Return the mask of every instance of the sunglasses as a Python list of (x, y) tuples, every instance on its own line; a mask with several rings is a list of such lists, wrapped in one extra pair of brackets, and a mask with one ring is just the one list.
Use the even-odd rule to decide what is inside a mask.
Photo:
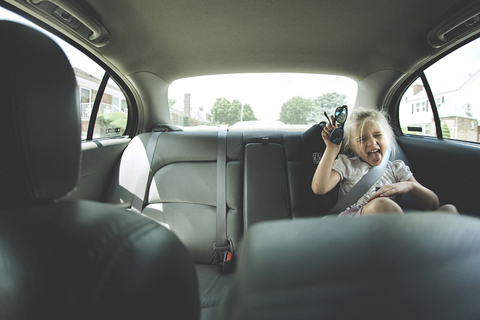
[(338, 123), (338, 128), (337, 128), (331, 132), (330, 137), (330, 141), (331, 141), (336, 144), (339, 145), (342, 141), (344, 134), (343, 126), (346, 121), (348, 114), (348, 110), (346, 105), (336, 108), (335, 113), (333, 124), (331, 123), (330, 119), (326, 113), (325, 111), (324, 114), (327, 118), (329, 122), (331, 125), (335, 125), (335, 123)]

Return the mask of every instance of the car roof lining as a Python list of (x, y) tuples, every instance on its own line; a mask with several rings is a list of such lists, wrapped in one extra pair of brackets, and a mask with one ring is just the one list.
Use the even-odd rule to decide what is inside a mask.
[(428, 45), (426, 35), (444, 20), (452, 10), (457, 10), (470, 1), (463, 0), (387, 1), (381, 0), (349, 1), (324, 1), (310, 0), (298, 2), (288, 0), (254, 1), (225, 1), (221, 0), (199, 1), (194, 0), (168, 1), (144, 0), (141, 4), (126, 0), (107, 0), (99, 1), (83, 0), (77, 2), (104, 25), (110, 34), (110, 42), (105, 46), (97, 49), (101, 55), (115, 64), (123, 74), (127, 75), (143, 71), (154, 73), (168, 83), (181, 78), (213, 74), (259, 72), (298, 72), (343, 75), (359, 81), (380, 70), (394, 70), (404, 73), (437, 50)]
[[(385, 5), (385, 1), (374, 1), (350, 2), (348, 7), (340, 2), (328, 2), (254, 1), (232, 2), (217, 1), (201, 2), (188, 0), (181, 3), (148, 1), (146, 5), (139, 8), (135, 5), (117, 5), (112, 15), (125, 16), (125, 21), (109, 20), (109, 15), (104, 22), (112, 35), (111, 44), (100, 50), (107, 56), (123, 55), (118, 59), (123, 61), (126, 74), (147, 68), (143, 64), (147, 61), (151, 70), (167, 82), (180, 78), (207, 74), (249, 72), (301, 72), (345, 75), (359, 81), (377, 70), (390, 69), (408, 72), (413, 54), (419, 61), (433, 51), (426, 42), (425, 36), (437, 22), (424, 15), (426, 5), (412, 0)], [(116, 33), (130, 39), (128, 47), (113, 41)], [(421, 21), (426, 27), (419, 31), (417, 22), (404, 26), (400, 31), (398, 26), (411, 19)], [(109, 1), (91, 4), (101, 12), (106, 12)], [(429, 10), (439, 5), (437, 0), (429, 6)], [(147, 44), (149, 50), (138, 50)], [(338, 19), (339, 13), (344, 19)]]

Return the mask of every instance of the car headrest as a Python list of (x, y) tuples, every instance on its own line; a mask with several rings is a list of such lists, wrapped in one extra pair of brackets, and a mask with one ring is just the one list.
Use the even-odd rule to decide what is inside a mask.
[(0, 160), (0, 179), (1, 183), (0, 196), (0, 203), (6, 207), (40, 201), (49, 201), (60, 198), (75, 188), (78, 178), (81, 152), (80, 139), (80, 123), (78, 105), (77, 85), (73, 71), (67, 58), (60, 47), (51, 39), (37, 30), (14, 22), (0, 21), (0, 41), (2, 48), (0, 52), (0, 101), (1, 105), (0, 130), (2, 138), (2, 150)]
[(388, 214), (365, 217), (329, 217), (263, 222), (253, 225), (245, 236), (238, 257), (237, 271), (229, 292), (224, 295), (218, 307), (219, 319), (422, 319), (479, 319), (480, 307), (478, 300), (480, 293), (480, 219), (472, 217), (424, 212), (401, 215)]
[[(303, 161), (310, 169), (310, 173), (312, 178), (326, 148), (326, 146), (321, 134), (326, 125), (325, 121), (315, 124), (302, 134), (303, 148)], [(310, 192), (309, 203), (315, 203), (316, 210), (316, 214), (324, 215), (328, 213), (329, 209), (338, 201), (338, 191), (339, 187), (338, 185), (325, 195), (316, 195), (312, 192)]]
[(322, 132), (326, 124), (327, 123), (323, 121), (318, 124), (315, 124), (302, 134), (302, 139), (304, 147), (304, 156), (307, 161), (312, 164), (312, 171), (316, 168), (325, 150), (326, 146), (321, 135)]

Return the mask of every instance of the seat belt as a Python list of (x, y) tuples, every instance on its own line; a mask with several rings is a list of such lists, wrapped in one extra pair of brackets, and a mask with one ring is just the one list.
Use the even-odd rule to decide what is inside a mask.
[(350, 191), (331, 208), (327, 214), (337, 214), (341, 212), (351, 205), (355, 203), (365, 194), (384, 173), (391, 156), (391, 146), (389, 146), (382, 161), (380, 165), (375, 167), (372, 167), (367, 174), (364, 175)]
[(227, 225), (226, 216), (227, 212), (226, 195), (226, 166), (227, 162), (226, 156), (227, 150), (226, 151), (227, 142), (226, 144), (227, 130), (221, 129), (218, 133), (217, 165), (217, 190), (216, 213), (216, 241), (214, 244), (214, 249), (220, 256), (220, 265), (222, 273), (226, 274), (232, 271), (233, 264), (232, 261), (233, 256), (231, 243), (227, 236)]
[(147, 143), (146, 149), (145, 149), (147, 157), (148, 163), (148, 168), (141, 168), (137, 178), (137, 181), (134, 198), (133, 198), (131, 210), (137, 213), (141, 214), (143, 209), (144, 201), (146, 194), (147, 184), (152, 172), (152, 163), (157, 143), (159, 136), (163, 132), (160, 131), (152, 133)]

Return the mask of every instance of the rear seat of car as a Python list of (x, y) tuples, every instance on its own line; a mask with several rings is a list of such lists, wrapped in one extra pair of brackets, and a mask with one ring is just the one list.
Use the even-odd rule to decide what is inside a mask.
[[(216, 183), (218, 132), (176, 132), (162, 132), (158, 138), (151, 166), (151, 176), (148, 186), (142, 213), (164, 225), (175, 233), (187, 247), (196, 266), (199, 281), (202, 307), (214, 306), (223, 289), (228, 286), (232, 275), (222, 275), (218, 269), (219, 257), (213, 248), (216, 238)], [(253, 223), (263, 221), (321, 215), (326, 214), (326, 198), (312, 194), (310, 185), (314, 170), (311, 154), (307, 154), (301, 132), (282, 132), (249, 131), (245, 132), (228, 132), (227, 139), (226, 192), (227, 212), (227, 235), (236, 251), (243, 235)], [(152, 133), (144, 133), (134, 138), (123, 153), (108, 202), (130, 207), (134, 198), (140, 172), (150, 166), (147, 156), (146, 147)]]

